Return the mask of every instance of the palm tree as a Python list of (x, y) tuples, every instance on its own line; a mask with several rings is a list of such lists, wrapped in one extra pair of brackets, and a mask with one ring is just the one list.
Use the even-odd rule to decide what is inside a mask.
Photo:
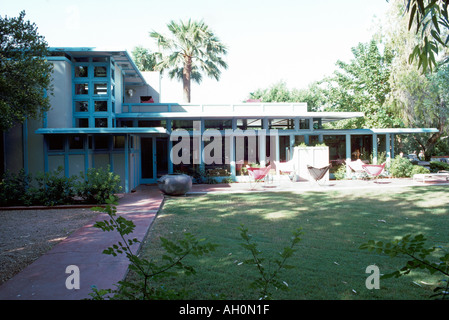
[(159, 52), (159, 57), (160, 61), (156, 66), (157, 70), (169, 69), (168, 74), (171, 79), (176, 78), (183, 81), (184, 102), (190, 103), (191, 84), (191, 80), (201, 84), (202, 72), (209, 77), (214, 78), (218, 81), (221, 74), (220, 68), (227, 69), (227, 63), (221, 58), (227, 54), (227, 49), (213, 33), (203, 21), (192, 21), (190, 19), (186, 22), (181, 21), (178, 23), (171, 21), (167, 26), (173, 37), (169, 38), (154, 31), (150, 33), (150, 37), (155, 38), (160, 49), (168, 53)]
[(156, 59), (157, 55), (154, 53), (152, 53), (147, 49), (141, 46), (137, 46), (133, 49), (132, 53), (132, 57), (136, 65), (140, 71), (153, 71), (157, 62), (156, 63)]

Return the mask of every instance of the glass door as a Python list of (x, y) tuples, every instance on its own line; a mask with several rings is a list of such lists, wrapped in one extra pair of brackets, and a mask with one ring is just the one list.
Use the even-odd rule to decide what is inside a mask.
[(169, 157), (168, 144), (168, 138), (164, 138), (160, 137), (156, 139), (156, 174), (157, 178), (159, 178), (164, 175), (168, 173), (168, 161)]
[(140, 183), (156, 183), (158, 178), (168, 173), (168, 161), (169, 157), (168, 144), (168, 138), (157, 137), (140, 137), (141, 145), (141, 172)]
[(154, 138), (148, 137), (141, 137), (140, 139), (141, 145), (140, 143), (141, 151), (140, 149), (141, 155), (141, 183), (156, 183), (156, 175), (154, 174), (155, 168), (155, 162), (153, 148), (154, 150)]

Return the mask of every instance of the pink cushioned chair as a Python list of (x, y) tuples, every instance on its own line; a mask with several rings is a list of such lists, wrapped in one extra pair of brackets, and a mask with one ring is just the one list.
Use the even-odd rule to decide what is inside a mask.
[(370, 176), (374, 177), (376, 179), (375, 183), (376, 182), (378, 178), (383, 171), (386, 163), (382, 163), (384, 164), (378, 165), (368, 164), (362, 165), (363, 170)]
[(247, 166), (248, 174), (250, 178), (250, 185), (251, 189), (254, 189), (258, 182), (259, 183), (263, 181), (263, 180), (269, 172), (271, 168), (271, 165), (268, 166), (264, 168), (256, 168)]

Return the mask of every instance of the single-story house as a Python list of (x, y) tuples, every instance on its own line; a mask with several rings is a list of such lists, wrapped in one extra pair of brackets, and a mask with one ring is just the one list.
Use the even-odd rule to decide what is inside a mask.
[[(368, 152), (375, 160), (379, 152), (386, 152), (387, 161), (395, 155), (393, 136), (399, 134), (435, 132), (433, 128), (327, 130), (322, 127), (327, 122), (356, 117), (364, 117), (360, 112), (308, 112), (306, 103), (270, 103), (250, 102), (238, 104), (184, 104), (159, 102), (159, 74), (140, 72), (127, 52), (123, 50), (105, 50), (94, 48), (51, 48), (48, 60), (54, 65), (53, 80), (54, 90), (51, 99), (52, 109), (47, 112), (43, 121), (30, 120), (4, 133), (4, 169), (16, 171), (22, 168), (28, 173), (53, 170), (62, 165), (67, 176), (76, 174), (89, 168), (110, 166), (111, 170), (120, 175), (124, 191), (129, 192), (139, 184), (155, 183), (160, 176), (168, 173), (200, 170), (213, 176), (226, 176), (235, 180), (241, 175), (245, 164), (251, 161), (250, 156), (261, 165), (266, 165), (270, 160), (287, 161), (292, 157), (292, 147), (304, 143), (311, 146), (322, 142), (329, 147), (329, 161), (336, 163), (357, 158)], [(210, 142), (205, 137), (216, 134), (221, 134), (222, 153), (214, 150), (212, 156), (222, 160), (211, 163), (204, 160), (203, 153)], [(190, 161), (177, 162), (173, 160), (173, 151), (183, 135), (188, 137), (191, 147), (184, 156)], [(277, 134), (271, 135), (256, 134), (254, 138), (257, 144), (249, 143), (252, 138), (246, 137), (240, 145), (237, 138), (249, 132), (272, 132)], [(198, 141), (198, 153), (194, 141)]]

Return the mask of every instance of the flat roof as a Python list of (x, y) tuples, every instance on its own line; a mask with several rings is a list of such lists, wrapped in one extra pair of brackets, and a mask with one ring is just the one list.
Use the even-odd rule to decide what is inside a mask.
[(112, 57), (116, 64), (121, 68), (124, 73), (125, 83), (127, 82), (134, 85), (146, 85), (147, 83), (145, 79), (137, 67), (129, 54), (126, 50), (109, 48), (87, 47), (50, 47), (49, 50), (51, 52), (59, 52), (64, 53), (72, 57), (76, 58), (90, 56), (105, 56)]
[[(160, 127), (120, 127), (116, 128), (40, 128), (35, 131), (36, 134), (156, 134), (169, 135), (167, 129)], [(289, 130), (289, 133), (299, 135), (301, 134), (316, 135), (322, 134), (327, 135), (340, 135), (349, 134), (353, 135), (374, 134), (402, 134), (425, 133), (434, 133), (439, 131), (435, 128), (384, 128), (382, 129), (326, 129), (304, 130), (297, 131)]]
[(166, 129), (161, 127), (151, 127), (147, 128), (141, 127), (119, 127), (117, 128), (40, 128), (35, 131), (36, 134), (95, 134), (99, 133), (104, 134), (168, 134)]
[(372, 128), (374, 129), (365, 128), (367, 129), (319, 129), (313, 130), (313, 134), (323, 134), (327, 135), (327, 134), (331, 135), (333, 134), (337, 135), (341, 135), (349, 133), (353, 135), (361, 134), (359, 135), (368, 134), (403, 134), (426, 133), (434, 133), (440, 131), (435, 128), (386, 128), (378, 129)]
[(115, 117), (120, 119), (127, 118), (141, 118), (164, 119), (211, 119), (249, 118), (274, 118), (281, 119), (283, 118), (288, 119), (293, 117), (310, 118), (320, 118), (324, 121), (334, 121), (364, 116), (364, 114), (360, 112), (303, 112), (293, 113), (288, 110), (284, 112), (282, 110), (274, 112), (265, 112), (262, 114), (257, 114), (249, 112), (239, 111), (235, 111), (231, 113), (227, 112), (214, 111), (212, 112), (130, 112), (116, 113)]

